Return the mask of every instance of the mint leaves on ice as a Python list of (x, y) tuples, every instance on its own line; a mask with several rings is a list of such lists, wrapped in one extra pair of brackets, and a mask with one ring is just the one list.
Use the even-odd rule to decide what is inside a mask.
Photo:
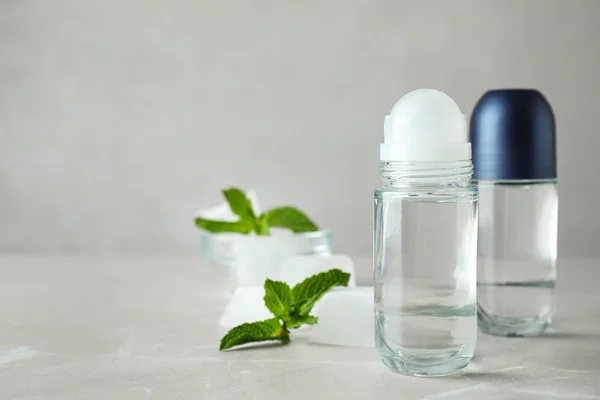
[(295, 233), (299, 233), (317, 231), (318, 227), (304, 214), (299, 209), (289, 206), (271, 209), (262, 215), (269, 227), (277, 227), (290, 229)]
[(312, 276), (299, 283), (292, 288), (286, 283), (267, 279), (264, 286), (265, 290), (264, 302), (266, 306), (275, 317), (268, 320), (242, 324), (230, 330), (221, 340), (219, 350), (224, 350), (247, 343), (267, 341), (279, 341), (285, 345), (290, 342), (289, 330), (298, 328), (302, 325), (313, 325), (318, 322), (318, 318), (309, 314), (316, 302), (335, 286), (347, 286), (351, 275), (338, 269), (333, 269)]
[(222, 191), (223, 195), (227, 201), (232, 212), (240, 218), (237, 222), (218, 221), (197, 217), (195, 221), (198, 227), (212, 233), (233, 232), (247, 234), (253, 231), (258, 235), (270, 235), (270, 227), (285, 228), (297, 233), (317, 231), (318, 227), (306, 215), (296, 208), (289, 206), (275, 208), (264, 212), (261, 216), (256, 216), (251, 202), (242, 190), (235, 188), (230, 188)]

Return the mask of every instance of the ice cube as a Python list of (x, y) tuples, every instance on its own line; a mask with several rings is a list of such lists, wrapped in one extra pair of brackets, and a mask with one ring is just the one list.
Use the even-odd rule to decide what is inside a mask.
[(336, 288), (324, 296), (315, 307), (314, 312), (319, 318), (318, 324), (314, 326), (309, 335), (309, 342), (326, 344), (361, 347), (374, 347), (374, 333), (373, 312), (374, 300), (373, 287), (355, 287), (353, 288)]
[(373, 285), (373, 256), (353, 256), (352, 259), (354, 264), (354, 268), (356, 285), (361, 286), (369, 286)]
[(264, 288), (261, 286), (247, 286), (236, 288), (219, 322), (219, 326), (229, 329), (246, 322), (254, 322), (272, 318), (273, 316), (266, 307), (264, 303)]
[(348, 286), (351, 287), (355, 286), (355, 273), (353, 263), (351, 258), (345, 255), (300, 255), (287, 258), (283, 261), (280, 272), (280, 279), (292, 286), (315, 274), (336, 268), (351, 274)]
[(281, 236), (247, 236), (240, 238), (233, 243), (233, 263), (232, 267), (237, 286), (262, 286), (267, 278), (274, 280), (280, 279), (280, 269), (283, 262), (286, 258), (294, 256), (298, 253), (298, 243), (295, 236), (279, 235)]

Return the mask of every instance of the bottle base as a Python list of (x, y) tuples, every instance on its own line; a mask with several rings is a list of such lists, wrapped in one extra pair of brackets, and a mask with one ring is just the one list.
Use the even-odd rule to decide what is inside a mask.
[(507, 337), (521, 337), (542, 336), (552, 321), (547, 321), (536, 319), (533, 321), (529, 318), (501, 318), (497, 317), (492, 321), (485, 319), (479, 314), (478, 322), (478, 326), (481, 332), (492, 335)]
[(459, 372), (467, 366), (471, 357), (457, 358), (437, 364), (425, 363), (419, 363), (414, 360), (409, 361), (395, 357), (384, 355), (380, 355), (381, 360), (386, 367), (393, 372), (404, 375), (423, 377), (436, 377), (454, 374)]

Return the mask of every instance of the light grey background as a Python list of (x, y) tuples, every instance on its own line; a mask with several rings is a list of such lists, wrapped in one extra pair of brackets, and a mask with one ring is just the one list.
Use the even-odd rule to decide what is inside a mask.
[(560, 252), (565, 255), (600, 254), (599, 238), (598, 189), (600, 61), (600, 1), (537, 1), (259, 0), (96, 0), (4, 0), (0, 2), (0, 251), (22, 253), (128, 254), (198, 254), (198, 235), (191, 221), (195, 210), (220, 202), (219, 188), (231, 185), (257, 189), (266, 206), (292, 203), (307, 211), (320, 225), (334, 229), (336, 250), (353, 254), (371, 252), (372, 190), (378, 183), (378, 145), (382, 138), (383, 117), (402, 94), (415, 88), (432, 87), (449, 93), (468, 115), (480, 95), (490, 87), (535, 87), (543, 91), (555, 108), (559, 128), (560, 220)]

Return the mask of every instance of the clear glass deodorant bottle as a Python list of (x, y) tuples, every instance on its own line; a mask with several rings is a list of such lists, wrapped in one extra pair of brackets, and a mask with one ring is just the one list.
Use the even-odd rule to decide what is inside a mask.
[(477, 336), (476, 291), (477, 203), (477, 190), (471, 183), (473, 168), (465, 119), (455, 102), (445, 94), (431, 89), (422, 89), (409, 93), (400, 99), (386, 118), (384, 128), (385, 140), (381, 147), (381, 170), (382, 186), (374, 192), (374, 212), (375, 341), (382, 361), (391, 371), (418, 376), (451, 374), (465, 367), (473, 355)]
[(534, 89), (489, 90), (477, 103), (471, 119), (470, 130), (475, 168), (474, 177), (480, 192), (479, 216), (478, 282), (477, 286), (479, 327), (483, 332), (503, 336), (532, 336), (542, 334), (551, 322), (554, 311), (554, 291), (556, 275), (558, 198), (557, 188), (555, 122), (551, 107), (543, 95)]

